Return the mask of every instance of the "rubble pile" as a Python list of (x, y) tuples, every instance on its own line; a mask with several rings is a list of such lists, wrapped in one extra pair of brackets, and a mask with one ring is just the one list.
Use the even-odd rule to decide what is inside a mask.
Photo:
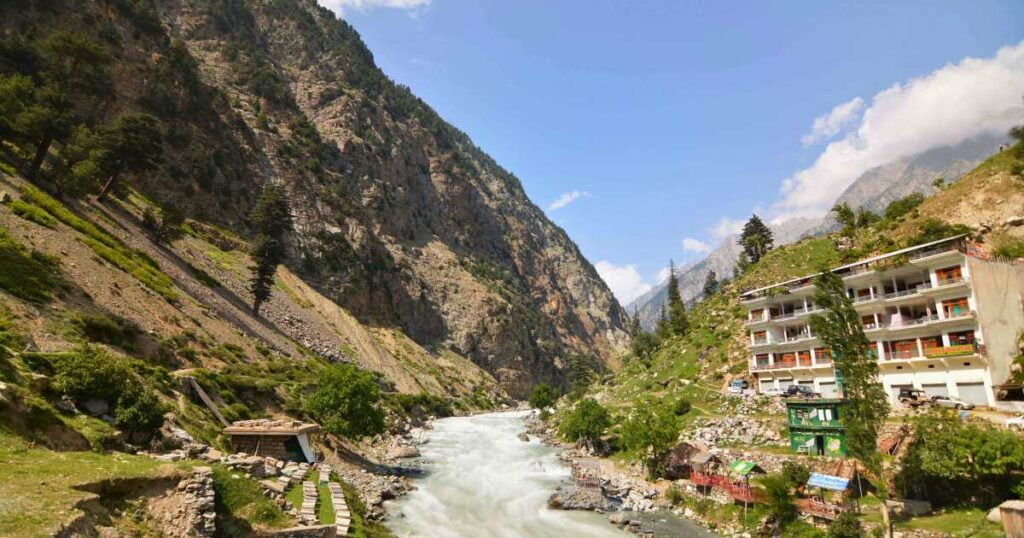
[(694, 423), (694, 429), (691, 435), (693, 441), (700, 442), (707, 446), (713, 446), (733, 444), (786, 446), (789, 442), (780, 435), (774, 422), (769, 420), (762, 420), (738, 416), (721, 418), (705, 418), (697, 419)]

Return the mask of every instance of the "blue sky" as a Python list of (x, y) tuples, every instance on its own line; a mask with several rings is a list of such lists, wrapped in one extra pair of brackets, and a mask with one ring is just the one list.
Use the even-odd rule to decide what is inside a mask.
[(320, 0), (337, 11), (359, 31), (384, 72), (409, 87), (522, 181), (531, 199), (570, 234), (624, 303), (654, 282), (669, 258), (692, 261), (755, 210), (771, 219), (818, 214), (860, 171), (906, 152), (957, 141), (982, 129), (1003, 129), (1024, 89), (1024, 1), (816, 2), (406, 0)]

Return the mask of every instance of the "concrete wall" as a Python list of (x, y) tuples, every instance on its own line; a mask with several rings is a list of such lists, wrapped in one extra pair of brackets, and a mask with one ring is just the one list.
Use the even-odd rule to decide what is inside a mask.
[(1005, 383), (1010, 376), (1010, 365), (1019, 352), (1018, 339), (1024, 328), (1024, 266), (1020, 265), (982, 260), (977, 258), (969, 257), (970, 274), (976, 302), (978, 307), (978, 319), (982, 334), (982, 342), (986, 347), (992, 384), (997, 385)]

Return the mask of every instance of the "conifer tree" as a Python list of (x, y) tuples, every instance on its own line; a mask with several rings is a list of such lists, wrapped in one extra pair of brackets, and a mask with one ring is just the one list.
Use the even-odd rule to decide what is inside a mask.
[(751, 263), (756, 263), (772, 248), (774, 239), (771, 231), (755, 213), (743, 227), (739, 241)]
[(267, 185), (261, 194), (250, 216), (256, 235), (253, 257), (256, 263), (253, 268), (253, 277), (251, 281), (251, 290), (254, 296), (253, 313), (258, 316), (261, 305), (270, 297), (277, 266), (285, 260), (286, 252), (284, 241), (285, 234), (292, 230), (292, 219), (288, 206), (286, 194), (281, 186)]
[(709, 270), (706, 276), (705, 282), (703, 287), (702, 294), (704, 297), (708, 297), (714, 294), (718, 291), (720, 285), (717, 279), (717, 276), (714, 270)]
[(878, 366), (877, 359), (863, 330), (859, 315), (845, 292), (841, 277), (830, 271), (823, 271), (815, 280), (814, 303), (822, 308), (823, 313), (813, 315), (809, 320), (812, 332), (822, 341), (833, 357), (837, 377), (843, 397), (849, 400), (845, 420), (848, 454), (874, 467), (879, 462), (876, 447), (878, 431), (889, 411), (888, 401), (883, 387), (878, 378)]
[(736, 279), (743, 275), (750, 266), (750, 261), (745, 250), (741, 250), (734, 268), (733, 273), (733, 279)]
[(101, 168), (107, 173), (107, 178), (96, 200), (102, 201), (115, 186), (122, 173), (138, 173), (155, 169), (162, 160), (162, 134), (160, 121), (148, 114), (129, 114), (121, 117), (103, 131), (101, 135), (100, 151), (96, 154)]
[(674, 261), (670, 260), (670, 271), (667, 289), (668, 299), (668, 321), (669, 333), (674, 336), (684, 336), (688, 330), (689, 326), (685, 308), (680, 294), (678, 277), (675, 270)]

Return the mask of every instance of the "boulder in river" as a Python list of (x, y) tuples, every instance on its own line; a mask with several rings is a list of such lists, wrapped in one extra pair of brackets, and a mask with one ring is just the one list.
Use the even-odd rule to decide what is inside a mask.
[(611, 501), (598, 492), (570, 485), (560, 488), (549, 498), (548, 503), (549, 508), (567, 510), (586, 510), (603, 512), (616, 510), (617, 506)]
[(519, 439), (524, 442), (529, 442), (530, 440), (529, 436), (528, 434), (524, 432), (519, 432), (521, 433), (517, 434), (518, 439)]
[(415, 458), (420, 456), (420, 452), (416, 447), (400, 445), (392, 448), (388, 451), (388, 459), (398, 459)]

